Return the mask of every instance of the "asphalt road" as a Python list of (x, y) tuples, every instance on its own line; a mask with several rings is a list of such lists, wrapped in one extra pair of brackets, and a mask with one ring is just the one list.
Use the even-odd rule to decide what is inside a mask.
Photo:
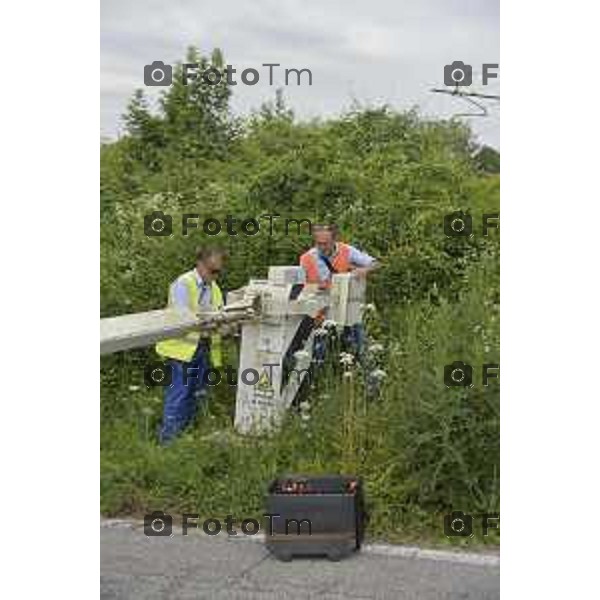
[(170, 537), (146, 537), (140, 523), (102, 521), (101, 526), (101, 599), (119, 599), (249, 599), (284, 600), (318, 598), (323, 600), (362, 599), (499, 599), (499, 557), (483, 555), (457, 555), (397, 546), (367, 546), (363, 551), (337, 563), (322, 559), (295, 559), (289, 563), (280, 562), (270, 556), (259, 539), (239, 535), (233, 539), (224, 532), (212, 537), (193, 531), (185, 537), (178, 530)]

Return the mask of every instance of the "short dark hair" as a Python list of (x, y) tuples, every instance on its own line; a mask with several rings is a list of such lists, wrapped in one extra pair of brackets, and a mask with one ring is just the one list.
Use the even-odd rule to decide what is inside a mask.
[(339, 232), (339, 226), (335, 223), (329, 223), (325, 224), (316, 224), (312, 225), (312, 232), (314, 233), (320, 231), (327, 231), (331, 232), (334, 237), (338, 237), (337, 236)]
[(212, 246), (214, 247), (197, 247), (195, 256), (196, 262), (204, 262), (209, 259), (215, 256), (225, 259), (227, 258), (227, 252), (224, 248), (218, 247)]

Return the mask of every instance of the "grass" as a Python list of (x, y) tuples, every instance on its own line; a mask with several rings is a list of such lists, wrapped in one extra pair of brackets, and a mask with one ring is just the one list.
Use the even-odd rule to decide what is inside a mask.
[[(160, 421), (161, 391), (145, 389), (141, 373), (150, 352), (133, 352), (102, 359), (101, 510), (106, 515), (140, 515), (157, 509), (176, 514), (187, 512), (223, 519), (228, 513), (237, 518), (261, 518), (267, 481), (284, 472), (338, 472), (359, 474), (365, 481), (370, 518), (367, 536), (371, 539), (461, 547), (499, 544), (497, 532), (483, 538), (476, 518), (473, 538), (447, 538), (442, 528), (443, 516), (454, 509), (474, 514), (499, 511), (499, 382), (483, 387), (480, 374), (481, 364), (499, 362), (499, 313), (485, 265), (471, 275), (460, 303), (430, 302), (409, 303), (382, 313), (370, 312), (367, 321), (370, 344), (367, 367), (386, 372), (377, 398), (367, 399), (360, 365), (342, 368), (331, 354), (329, 363), (319, 374), (301, 411), (291, 412), (280, 430), (266, 437), (244, 437), (236, 435), (231, 426), (235, 391), (222, 385), (215, 389), (207, 413), (200, 416), (194, 428), (165, 449), (157, 445), (155, 432)], [(445, 387), (443, 366), (457, 360), (473, 365), (473, 388)]]

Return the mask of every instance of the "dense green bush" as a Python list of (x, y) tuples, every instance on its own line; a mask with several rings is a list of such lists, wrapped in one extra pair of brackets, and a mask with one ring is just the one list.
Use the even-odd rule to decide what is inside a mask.
[[(455, 122), (422, 120), (416, 112), (397, 113), (387, 108), (358, 110), (331, 120), (298, 123), (280, 95), (243, 123), (228, 113), (228, 89), (183, 86), (176, 70), (174, 86), (163, 96), (160, 114), (151, 114), (141, 93), (136, 93), (125, 118), (129, 135), (101, 148), (101, 293), (102, 317), (163, 307), (169, 283), (191, 265), (195, 246), (215, 240), (229, 249), (231, 257), (222, 281), (225, 291), (245, 284), (250, 276), (264, 276), (270, 264), (297, 264), (298, 256), (311, 243), (306, 226), (286, 236), (276, 221), (273, 235), (209, 237), (199, 230), (181, 236), (181, 214), (189, 212), (223, 219), (228, 213), (240, 219), (276, 213), (288, 218), (338, 221), (345, 239), (379, 258), (382, 266), (369, 280), (369, 300), (376, 308), (369, 318), (370, 346), (384, 348), (373, 360), (386, 374), (379, 399), (366, 404), (360, 367), (353, 367), (345, 377), (332, 366), (319, 377), (309, 395), (310, 416), (291, 414), (281, 433), (251, 442), (235, 437), (230, 426), (234, 400), (233, 389), (217, 389), (208, 413), (199, 418), (197, 427), (166, 450), (154, 442), (161, 409), (160, 393), (143, 388), (142, 367), (152, 355), (151, 349), (119, 354), (102, 359), (102, 509), (107, 513), (140, 512), (150, 509), (194, 510), (204, 514), (260, 514), (262, 492), (266, 479), (283, 470), (355, 470), (366, 477), (372, 509), (371, 532), (376, 535), (411, 537), (429, 532), (442, 537), (440, 514), (452, 508), (473, 512), (499, 508), (499, 384), (483, 387), (478, 374), (472, 388), (446, 388), (442, 366), (459, 359), (474, 365), (475, 374), (483, 363), (499, 363), (499, 234), (493, 230), (484, 238), (481, 227), (483, 213), (499, 213), (499, 174), (482, 167), (482, 158), (491, 155), (474, 145), (469, 129)], [(443, 230), (444, 215), (460, 210), (473, 216), (473, 237), (447, 237)], [(146, 237), (143, 216), (156, 210), (172, 215), (174, 236)], [(229, 432), (225, 444), (209, 436), (216, 430)], [(229, 362), (236, 361), (236, 342), (228, 343)], [(216, 51), (210, 62), (222, 66), (222, 57)]]

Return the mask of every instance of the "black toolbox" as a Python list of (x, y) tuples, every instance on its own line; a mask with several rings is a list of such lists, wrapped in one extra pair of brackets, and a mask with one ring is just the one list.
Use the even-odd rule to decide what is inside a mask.
[(325, 555), (332, 560), (337, 560), (359, 549), (363, 540), (366, 517), (362, 482), (359, 477), (338, 475), (315, 476), (291, 475), (278, 478), (269, 485), (266, 503), (266, 544), (269, 551), (281, 560), (291, 560), (293, 556), (310, 556)]

